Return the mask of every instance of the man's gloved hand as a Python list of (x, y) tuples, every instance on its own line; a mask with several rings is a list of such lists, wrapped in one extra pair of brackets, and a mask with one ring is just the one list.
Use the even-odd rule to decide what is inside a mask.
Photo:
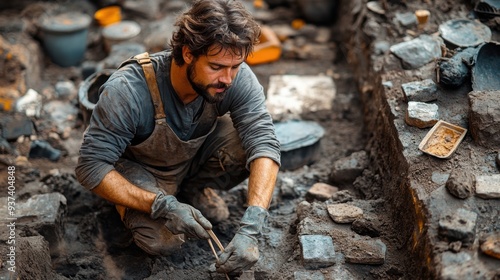
[(268, 215), (268, 211), (262, 207), (256, 206), (249, 206), (246, 211), (240, 223), (240, 227), (232, 240), (219, 257), (219, 259), (216, 264), (217, 272), (231, 274), (240, 273), (251, 268), (259, 259), (258, 241), (257, 239), (261, 232), (264, 222)]
[(170, 195), (164, 195), (163, 193), (159, 192), (156, 196), (151, 208), (151, 219), (163, 218), (167, 219), (165, 225), (173, 234), (185, 234), (186, 236), (201, 239), (209, 239), (210, 237), (206, 230), (212, 229), (212, 225), (201, 213), (201, 212), (190, 205), (178, 202), (174, 196)]

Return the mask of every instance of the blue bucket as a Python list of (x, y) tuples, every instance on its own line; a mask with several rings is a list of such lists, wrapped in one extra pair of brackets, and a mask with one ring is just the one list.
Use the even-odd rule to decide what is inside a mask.
[(43, 32), (43, 41), (45, 50), (53, 62), (63, 67), (76, 66), (82, 62), (87, 46), (88, 28), (91, 22), (91, 17), (82, 13), (66, 13), (53, 16), (45, 17), (41, 23), (41, 28)]

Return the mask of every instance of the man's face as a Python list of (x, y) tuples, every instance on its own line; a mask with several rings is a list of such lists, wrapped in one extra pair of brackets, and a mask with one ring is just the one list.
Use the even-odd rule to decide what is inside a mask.
[(187, 67), (187, 77), (193, 89), (209, 103), (215, 103), (221, 101), (224, 97), (239, 69), (241, 64), (244, 60), (243, 56), (236, 55), (230, 50), (225, 50), (213, 49), (205, 56), (203, 55), (191, 61)]

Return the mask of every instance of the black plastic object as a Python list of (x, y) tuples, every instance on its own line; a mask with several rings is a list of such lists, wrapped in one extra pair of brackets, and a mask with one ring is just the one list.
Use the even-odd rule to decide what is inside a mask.
[(99, 89), (109, 78), (115, 70), (109, 69), (106, 69), (99, 71), (92, 74), (85, 79), (79, 88), (78, 96), (79, 98), (80, 109), (83, 117), (84, 125), (88, 125), (92, 112), (96, 105), (99, 99)]
[(500, 90), (500, 43), (489, 42), (484, 44), (480, 46), (475, 58), (474, 66), (472, 70), (472, 87), (474, 91), (496, 91)]
[(52, 161), (56, 161), (60, 158), (61, 154), (61, 151), (52, 147), (48, 142), (41, 140), (36, 140), (31, 143), (31, 145), (29, 154), (29, 158), (46, 158), (51, 160)]
[(309, 121), (292, 120), (290, 121), (275, 123), (275, 128), (276, 134), (281, 146), (281, 170), (292, 170), (314, 163), (318, 158), (321, 146), (321, 141), (320, 141), (324, 134), (324, 130), (317, 122)]

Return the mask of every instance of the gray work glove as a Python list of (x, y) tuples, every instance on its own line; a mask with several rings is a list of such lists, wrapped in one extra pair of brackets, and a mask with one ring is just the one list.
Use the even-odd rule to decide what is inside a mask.
[(201, 239), (209, 239), (210, 237), (206, 230), (212, 229), (212, 225), (201, 213), (201, 212), (190, 205), (178, 202), (174, 196), (170, 195), (164, 195), (163, 193), (159, 192), (156, 196), (151, 208), (151, 219), (163, 218), (166, 219), (165, 226), (174, 234), (185, 234), (186, 236)]
[(259, 259), (258, 240), (256, 239), (260, 236), (263, 225), (268, 215), (268, 211), (262, 207), (256, 206), (249, 206), (246, 211), (240, 223), (240, 227), (230, 243), (219, 257), (219, 259), (216, 264), (217, 272), (231, 274), (240, 273), (251, 268)]

